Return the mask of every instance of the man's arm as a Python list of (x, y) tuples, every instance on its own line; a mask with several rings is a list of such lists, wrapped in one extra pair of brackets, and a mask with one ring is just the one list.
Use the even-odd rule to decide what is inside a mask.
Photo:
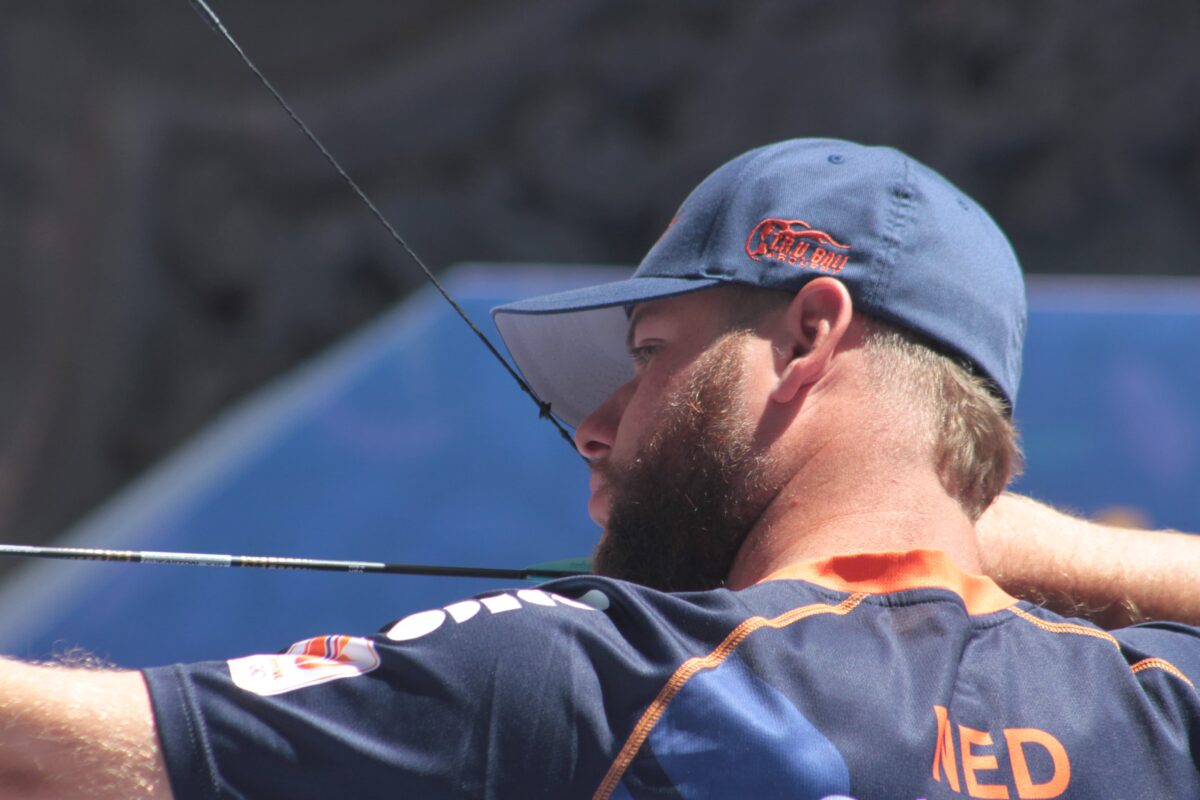
[(1103, 525), (1069, 515), (1022, 496), (1004, 493), (976, 524), (984, 572), (1011, 594), (1044, 605), (1060, 614), (1086, 617), (1108, 629), (1149, 620), (1171, 620), (1200, 626), (1200, 536), (1170, 531), (1143, 531)]
[(0, 799), (89, 798), (118, 800), (171, 798), (171, 794), (154, 726), (148, 693), (140, 673), (32, 665), (0, 659)]

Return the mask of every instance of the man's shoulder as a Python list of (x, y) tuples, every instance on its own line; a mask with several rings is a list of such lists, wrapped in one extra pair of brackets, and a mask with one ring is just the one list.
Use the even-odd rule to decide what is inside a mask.
[(483, 594), (440, 607), (410, 614), (384, 627), (379, 635), (388, 642), (402, 643), (431, 641), (437, 637), (448, 644), (460, 641), (475, 646), (484, 641), (511, 646), (530, 636), (543, 643), (560, 635), (582, 644), (638, 638), (659, 629), (672, 631), (672, 636), (733, 625), (755, 611), (740, 594), (725, 590), (685, 593), (666, 593), (624, 581), (596, 576), (580, 576), (554, 581), (535, 588), (517, 588)]
[(1184, 681), (1195, 690), (1200, 686), (1200, 628), (1173, 622), (1162, 621), (1135, 625), (1112, 632), (1136, 673), (1151, 670), (1158, 671)]
[(590, 575), (557, 580), (534, 588), (517, 588), (484, 594), (408, 615), (384, 627), (374, 639), (384, 648), (402, 657), (485, 659), (499, 669), (507, 664), (571, 658), (582, 670), (596, 664), (622, 663), (653, 672), (674, 669), (689, 658), (709, 653), (739, 627), (776, 616), (819, 599), (825, 601), (820, 587), (790, 582), (739, 591), (723, 589), (689, 592), (664, 592), (622, 580)]
[(544, 635), (559, 629), (594, 628), (603, 626), (608, 594), (582, 587), (563, 588), (546, 585), (539, 587), (515, 588), (490, 592), (453, 602), (441, 607), (428, 609), (409, 614), (384, 626), (380, 632), (381, 637), (389, 642), (403, 643), (423, 641), (433, 637), (455, 640), (465, 637), (502, 636), (508, 640), (529, 633)]

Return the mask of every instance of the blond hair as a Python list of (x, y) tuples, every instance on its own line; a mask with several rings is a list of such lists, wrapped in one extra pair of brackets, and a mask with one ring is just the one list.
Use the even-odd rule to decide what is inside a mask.
[[(972, 521), (976, 521), (1013, 478), (1020, 473), (1023, 460), (1017, 432), (1007, 406), (988, 381), (975, 373), (967, 361), (950, 356), (918, 334), (872, 317), (866, 317), (863, 349), (871, 375), (884, 401), (897, 419), (911, 419), (930, 448), (939, 480), (950, 496), (954, 497)], [(752, 329), (763, 316), (791, 301), (792, 293), (739, 285), (727, 288), (726, 321), (730, 328)]]
[(973, 372), (966, 362), (939, 351), (916, 333), (873, 318), (866, 323), (863, 349), (871, 372), (893, 410), (909, 412), (920, 424), (929, 439), (939, 480), (948, 493), (955, 498), (972, 521), (977, 519), (1020, 471), (1023, 462), (1017, 432), (1006, 405), (988, 381)]

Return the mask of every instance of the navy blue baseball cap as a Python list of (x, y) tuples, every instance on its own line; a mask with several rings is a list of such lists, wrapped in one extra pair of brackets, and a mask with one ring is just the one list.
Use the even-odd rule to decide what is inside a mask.
[(627, 311), (635, 304), (728, 284), (739, 284), (795, 292), (815, 276), (830, 275), (845, 283), (858, 311), (916, 332), (943, 351), (966, 362), (992, 385), (1011, 410), (1017, 395), (1026, 318), (1025, 290), (1020, 266), (1003, 232), (983, 209), (936, 172), (893, 149), (825, 139), (795, 139), (752, 150), (719, 167), (690, 194), (667, 229), (629, 279), (516, 302), (493, 309), (493, 319), (511, 355), (532, 389), (563, 422), (576, 426), (634, 374), (626, 347)]

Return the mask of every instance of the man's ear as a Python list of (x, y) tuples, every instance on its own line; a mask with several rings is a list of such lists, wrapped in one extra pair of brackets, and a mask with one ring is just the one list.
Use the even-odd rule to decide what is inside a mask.
[(771, 394), (771, 400), (782, 403), (790, 402), (807, 387), (815, 383), (828, 371), (833, 357), (850, 325), (853, 309), (852, 299), (843, 283), (831, 277), (819, 277), (806, 284), (789, 303), (777, 330), (776, 351), (779, 355), (779, 368), (776, 386)]

